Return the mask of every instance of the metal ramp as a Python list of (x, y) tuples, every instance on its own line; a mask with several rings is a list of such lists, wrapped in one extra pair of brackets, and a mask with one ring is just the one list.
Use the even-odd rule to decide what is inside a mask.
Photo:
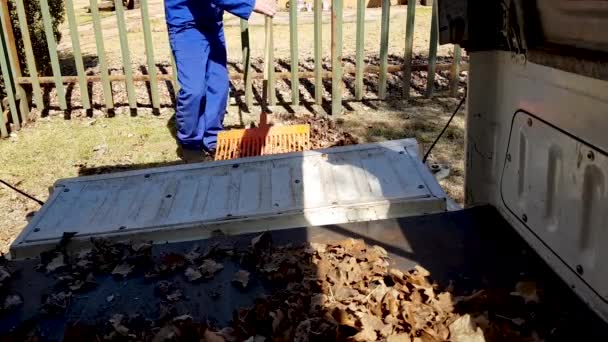
[(12, 258), (29, 257), (54, 246), (65, 232), (77, 232), (73, 245), (86, 244), (90, 237), (103, 236), (115, 239), (145, 239), (157, 242), (193, 240), (223, 234), (227, 235), (295, 227), (340, 224), (446, 211), (446, 196), (426, 167), (420, 162), (418, 145), (414, 138), (380, 143), (339, 147), (330, 149), (188, 165), (184, 165), (68, 179), (58, 181), (50, 198), (11, 246)]

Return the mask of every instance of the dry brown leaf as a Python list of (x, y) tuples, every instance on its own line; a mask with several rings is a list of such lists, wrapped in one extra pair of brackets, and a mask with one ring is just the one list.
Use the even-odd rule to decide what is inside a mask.
[(191, 320), (193, 319), (192, 316), (188, 315), (189, 314), (185, 314), (183, 315), (177, 316), (173, 318), (173, 322), (181, 322)]
[(378, 337), (376, 332), (372, 329), (369, 328), (365, 328), (359, 332), (355, 335), (353, 336), (353, 340), (358, 341), (376, 341)]
[(176, 302), (180, 300), (183, 295), (182, 291), (178, 289), (177, 288), (174, 292), (166, 296), (167, 300), (172, 302)]
[(202, 274), (205, 278), (211, 278), (218, 272), (224, 268), (223, 264), (213, 261), (215, 260), (209, 259), (205, 259), (199, 268)]
[(360, 318), (361, 324), (364, 329), (368, 328), (373, 330), (376, 331), (381, 331), (385, 326), (384, 321), (383, 323), (382, 319), (377, 316), (369, 314), (364, 314), (360, 316)]
[(285, 315), (282, 310), (279, 309), (279, 310), (269, 313), (273, 320), (272, 323), (272, 329), (273, 333), (276, 333), (283, 320), (285, 317)]
[(46, 269), (47, 273), (49, 273), (57, 270), (66, 266), (63, 254), (59, 254), (54, 258), (46, 265)]
[(465, 315), (460, 317), (455, 321), (449, 325), (450, 335), (451, 341), (456, 342), (485, 342), (485, 339), (482, 330), (473, 323), (469, 314)]
[(4, 282), (6, 280), (11, 278), (11, 275), (4, 266), (0, 266), (0, 283)]
[(250, 272), (244, 270), (240, 270), (235, 273), (233, 277), (232, 282), (238, 285), (243, 288), (246, 288), (249, 282), (249, 280)]
[(112, 271), (112, 275), (119, 275), (125, 277), (133, 271), (134, 266), (124, 263), (116, 266)]
[(539, 303), (540, 299), (538, 295), (538, 291), (537, 284), (532, 281), (521, 281), (516, 284), (515, 291), (510, 293), (513, 296), (518, 296), (524, 299), (525, 304), (532, 302), (535, 303)]
[(251, 246), (254, 250), (255, 251), (260, 251), (269, 249), (272, 244), (272, 237), (269, 232), (265, 232), (255, 237), (251, 240)]
[(351, 314), (344, 308), (340, 307), (337, 307), (332, 310), (331, 315), (332, 319), (336, 321), (337, 324), (350, 326), (354, 328), (357, 324), (356, 318)]
[(397, 301), (397, 297), (398, 293), (393, 289), (392, 289), (388, 291), (387, 291), (382, 301), (384, 309), (390, 314), (388, 315), (397, 315), (399, 311), (399, 309)]
[(317, 293), (311, 298), (310, 305), (310, 309), (309, 314), (313, 314), (324, 307), (329, 300), (329, 298), (326, 294), (322, 293)]
[[(165, 326), (164, 326), (157, 332), (152, 340), (152, 342), (160, 342), (171, 341), (177, 336), (179, 332), (178, 330), (175, 326), (171, 325), (167, 325)], [(205, 339), (206, 335), (203, 336), (203, 341), (216, 342), (223, 342), (223, 340), (209, 340)]]
[(124, 315), (120, 314), (116, 314), (109, 319), (109, 321), (112, 325), (116, 332), (123, 336), (128, 336), (129, 332), (129, 329), (123, 325), (122, 324), (123, 318), (124, 320)]
[(337, 289), (333, 291), (333, 293), (335, 300), (342, 301), (346, 300), (352, 297), (359, 295), (358, 291), (351, 288), (345, 287), (338, 287)]
[(148, 242), (136, 242), (131, 245), (132, 250), (137, 253), (141, 254), (151, 250), (152, 246), (152, 243)]
[(387, 342), (410, 342), (411, 340), (409, 335), (405, 333), (402, 333), (398, 334), (394, 334), (387, 337)]
[(440, 312), (450, 313), (453, 312), (454, 306), (453, 308), (453, 303), (451, 294), (448, 292), (443, 292), (438, 295), (434, 305)]
[(214, 331), (207, 329), (203, 335), (203, 340), (202, 338), (201, 342), (222, 342), (226, 341), (223, 336), (219, 334)]
[(189, 267), (185, 270), (184, 275), (187, 277), (188, 281), (193, 282), (203, 277), (202, 273), (198, 270), (191, 267)]
[(24, 302), (23, 301), (19, 295), (9, 295), (5, 298), (3, 308), (5, 310), (9, 310), (22, 304)]
[(313, 242), (312, 244), (311, 242), (306, 250), (307, 253), (311, 254), (315, 253), (318, 255), (322, 254), (326, 252), (327, 246), (326, 244), (319, 243), (315, 243)]

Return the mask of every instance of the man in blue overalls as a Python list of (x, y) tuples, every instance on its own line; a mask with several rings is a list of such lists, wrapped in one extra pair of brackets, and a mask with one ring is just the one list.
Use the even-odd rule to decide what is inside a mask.
[(223, 129), (223, 121), (229, 93), (229, 81), (227, 67), (227, 54), (222, 20), (224, 10), (247, 20), (253, 11), (273, 17), (276, 12), (275, 0), (165, 0), (165, 11), (170, 43), (176, 64), (180, 89), (177, 100), (176, 113), (177, 138), (182, 150), (183, 158), (187, 161), (197, 160), (203, 157), (203, 151), (211, 155), (215, 152), (218, 132)]

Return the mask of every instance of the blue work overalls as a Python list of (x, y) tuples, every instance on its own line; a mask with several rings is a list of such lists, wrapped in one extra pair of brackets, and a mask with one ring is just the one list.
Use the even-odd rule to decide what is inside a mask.
[(229, 84), (226, 49), (222, 18), (224, 10), (248, 20), (256, 0), (165, 0), (165, 11), (170, 43), (177, 67), (178, 79), (181, 88), (178, 95), (176, 110), (177, 139), (184, 149), (211, 150), (215, 148), (218, 132), (223, 129), (223, 122), (229, 91)]

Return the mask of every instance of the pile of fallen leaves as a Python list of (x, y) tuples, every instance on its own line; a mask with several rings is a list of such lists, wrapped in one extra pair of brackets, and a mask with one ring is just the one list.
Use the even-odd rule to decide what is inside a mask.
[(311, 148), (316, 149), (357, 144), (360, 142), (355, 137), (341, 128), (334, 120), (325, 117), (301, 116), (297, 116), (285, 115), (280, 117), (280, 121), (286, 125), (299, 124), (309, 124), (311, 128), (310, 136)]
[[(295, 245), (274, 246), (269, 232), (253, 238), (248, 247), (238, 250), (231, 244), (213, 243), (202, 249), (195, 245), (188, 253), (167, 253), (152, 257), (152, 244), (147, 242), (115, 242), (105, 239), (91, 239), (92, 249), (69, 255), (66, 247), (73, 235), (67, 234), (54, 250), (42, 253), (38, 270), (52, 276), (57, 280), (50, 295), (42, 299), (42, 314), (60, 315), (66, 312), (74, 293), (87, 291), (95, 287), (99, 276), (111, 276), (123, 279), (136, 274), (154, 283), (155, 294), (160, 298), (159, 309), (155, 317), (147, 317), (142, 314), (114, 313), (109, 320), (101, 319), (95, 324), (79, 322), (67, 324), (65, 331), (65, 341), (95, 340), (126, 341), (381, 341), (399, 342), (464, 341), (470, 342), (484, 341), (484, 331), (492, 337), (522, 337), (517, 329), (527, 322), (523, 319), (496, 315), (488, 317), (488, 303), (496, 300), (516, 302), (513, 296), (521, 297), (524, 305), (538, 303), (539, 299), (535, 283), (520, 282), (513, 293), (492, 294), (482, 290), (465, 297), (452, 298), (451, 292), (443, 292), (428, 280), (429, 272), (420, 266), (406, 272), (390, 267), (388, 252), (381, 247), (367, 245), (361, 240), (349, 239), (328, 244), (310, 243)], [(225, 270), (222, 263), (228, 259), (241, 265), (241, 269), (232, 274), (232, 285), (244, 292), (249, 288), (251, 273), (255, 272), (256, 280), (271, 284), (269, 294), (251, 300), (253, 305), (235, 310), (231, 323), (224, 327), (196, 319), (182, 310), (176, 310), (176, 303), (186, 299), (181, 289), (169, 278), (179, 276), (192, 283), (209, 281)], [(0, 265), (0, 310), (5, 311), (21, 304), (22, 298), (12, 293), (7, 283), (12, 275), (7, 267)], [(221, 305), (225, 294), (207, 293)], [(115, 296), (109, 295), (106, 300), (112, 302)], [(453, 308), (459, 306), (458, 314)], [(524, 313), (525, 307), (517, 310)]]
[(0, 258), (0, 314), (3, 314), (17, 307), (23, 303), (21, 296), (16, 293), (14, 293), (10, 286), (10, 282), (13, 276), (14, 271), (8, 266), (5, 258), (2, 255)]
[(281, 289), (266, 297), (257, 299), (252, 307), (239, 310), (233, 319), (231, 341), (244, 340), (252, 336), (275, 341), (332, 341), (341, 340), (364, 341), (441, 341), (466, 336), (470, 337), (467, 341), (484, 340), (480, 330), (474, 329), (468, 316), (461, 317), (453, 312), (451, 294), (438, 291), (428, 280), (429, 272), (419, 266), (407, 272), (389, 268), (388, 253), (379, 246), (369, 247), (361, 240), (350, 239), (331, 244), (318, 244), (314, 243), (298, 246), (270, 247), (269, 235), (262, 235), (253, 241), (252, 250), (257, 269), (266, 279), (285, 284)]

